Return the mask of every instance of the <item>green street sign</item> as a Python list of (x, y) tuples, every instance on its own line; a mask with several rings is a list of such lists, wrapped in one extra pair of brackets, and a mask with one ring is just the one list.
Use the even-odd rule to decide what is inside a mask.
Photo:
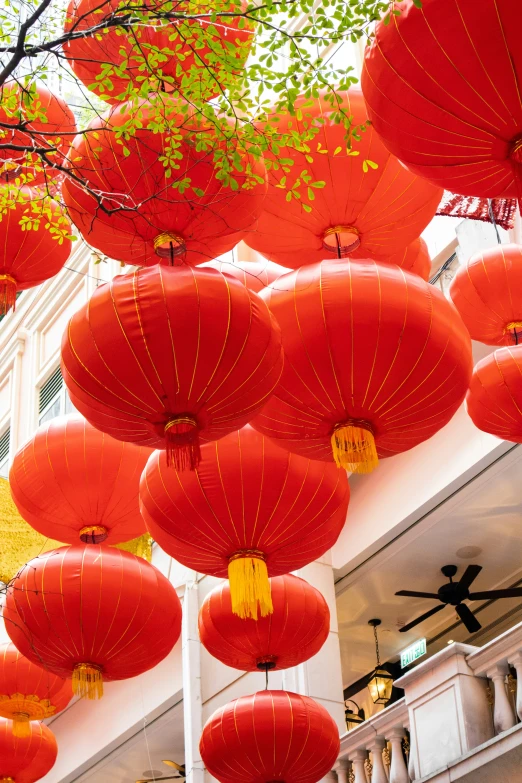
[(401, 653), (401, 668), (405, 668), (415, 661), (424, 656), (427, 651), (426, 639), (424, 638), (411, 645)]

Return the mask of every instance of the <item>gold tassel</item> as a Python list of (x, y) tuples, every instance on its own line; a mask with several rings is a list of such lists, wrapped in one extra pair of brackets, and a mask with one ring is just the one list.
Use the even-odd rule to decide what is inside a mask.
[(6, 315), (11, 309), (15, 310), (16, 301), (17, 285), (16, 281), (10, 274), (0, 274), (0, 315)]
[(331, 439), (332, 451), (336, 465), (354, 473), (364, 474), (372, 472), (378, 466), (378, 458), (373, 431), (370, 424), (365, 421), (355, 420), (337, 426), (332, 433)]
[(101, 699), (103, 695), (103, 677), (101, 667), (92, 664), (82, 663), (76, 665), (73, 672), (72, 683), (73, 693), (77, 696), (91, 700)]
[(233, 613), (243, 619), (258, 619), (258, 612), (263, 617), (273, 613), (273, 608), (270, 585), (267, 568), (263, 553), (253, 550), (245, 550), (236, 553), (229, 559), (228, 574), (230, 585), (232, 608)]
[(1, 777), (0, 779), (0, 783), (15, 783), (15, 781), (13, 778), (9, 776), (10, 777)]
[(198, 467), (201, 457), (198, 426), (196, 421), (192, 416), (184, 415), (173, 418), (165, 425), (164, 434), (166, 442), (166, 451), (167, 467), (173, 466), (177, 472), (189, 470), (193, 471)]
[(30, 723), (29, 716), (21, 713), (15, 714), (13, 716), (13, 736), (20, 738), (29, 737), (31, 734), (31, 727)]

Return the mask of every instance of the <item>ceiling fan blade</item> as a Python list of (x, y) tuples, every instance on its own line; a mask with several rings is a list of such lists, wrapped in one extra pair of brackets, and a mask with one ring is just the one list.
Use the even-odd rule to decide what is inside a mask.
[(476, 565), (469, 565), (462, 577), (458, 582), (459, 586), (464, 589), (468, 589), (477, 577), (482, 570), (482, 566)]
[(472, 600), (482, 600), (506, 598), (522, 597), (522, 587), (511, 588), (470, 593), (469, 598)]
[(403, 627), (399, 629), (399, 633), (404, 633), (411, 629), (438, 612), (445, 608), (446, 604), (440, 604), (429, 611), (425, 613)]
[(402, 590), (395, 593), (396, 596), (416, 597), (421, 598), (428, 598), (438, 600), (439, 598), (438, 594), (434, 593), (420, 592), (414, 591)]
[(480, 623), (473, 614), (469, 608), (466, 604), (460, 604), (455, 607), (456, 611), (469, 633), (474, 633), (480, 630), (482, 627)]
[(185, 772), (185, 767), (186, 766), (177, 764), (175, 761), (166, 759), (161, 761), (166, 765), (174, 768), (181, 772)]

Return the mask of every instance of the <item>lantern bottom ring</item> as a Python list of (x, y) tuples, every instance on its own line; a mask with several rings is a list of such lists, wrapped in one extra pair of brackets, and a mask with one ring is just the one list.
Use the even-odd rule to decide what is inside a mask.
[(354, 226), (347, 226), (339, 225), (327, 228), (323, 235), (323, 248), (333, 254), (340, 258), (346, 257), (360, 246), (361, 242), (359, 230)]
[(81, 529), (79, 535), (81, 542), (87, 544), (99, 544), (105, 541), (108, 537), (108, 531), (106, 527), (102, 525), (94, 525), (90, 526), (86, 526)]
[(184, 255), (186, 251), (186, 245), (184, 239), (180, 236), (171, 232), (163, 232), (156, 236), (153, 242), (155, 253), (161, 258), (173, 259)]
[(277, 659), (276, 656), (269, 655), (263, 657), (256, 660), (256, 667), (261, 671), (268, 671), (272, 670), (276, 668)]
[(194, 470), (198, 467), (201, 457), (199, 438), (199, 428), (196, 418), (189, 414), (180, 414), (168, 420), (164, 428), (164, 434), (166, 446), (167, 467), (173, 466), (178, 472), (186, 470)]

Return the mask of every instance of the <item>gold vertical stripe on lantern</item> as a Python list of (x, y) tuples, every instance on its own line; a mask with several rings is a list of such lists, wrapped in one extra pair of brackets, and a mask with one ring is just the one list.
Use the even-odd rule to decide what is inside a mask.
[[(23, 519), (18, 512), (11, 498), (9, 483), (6, 479), (0, 477), (0, 580), (7, 584), (15, 576), (25, 563), (43, 553), (61, 547), (63, 543), (47, 538), (33, 530)], [(117, 545), (117, 548), (130, 552), (150, 562), (152, 554), (152, 538), (148, 533), (127, 543)]]

